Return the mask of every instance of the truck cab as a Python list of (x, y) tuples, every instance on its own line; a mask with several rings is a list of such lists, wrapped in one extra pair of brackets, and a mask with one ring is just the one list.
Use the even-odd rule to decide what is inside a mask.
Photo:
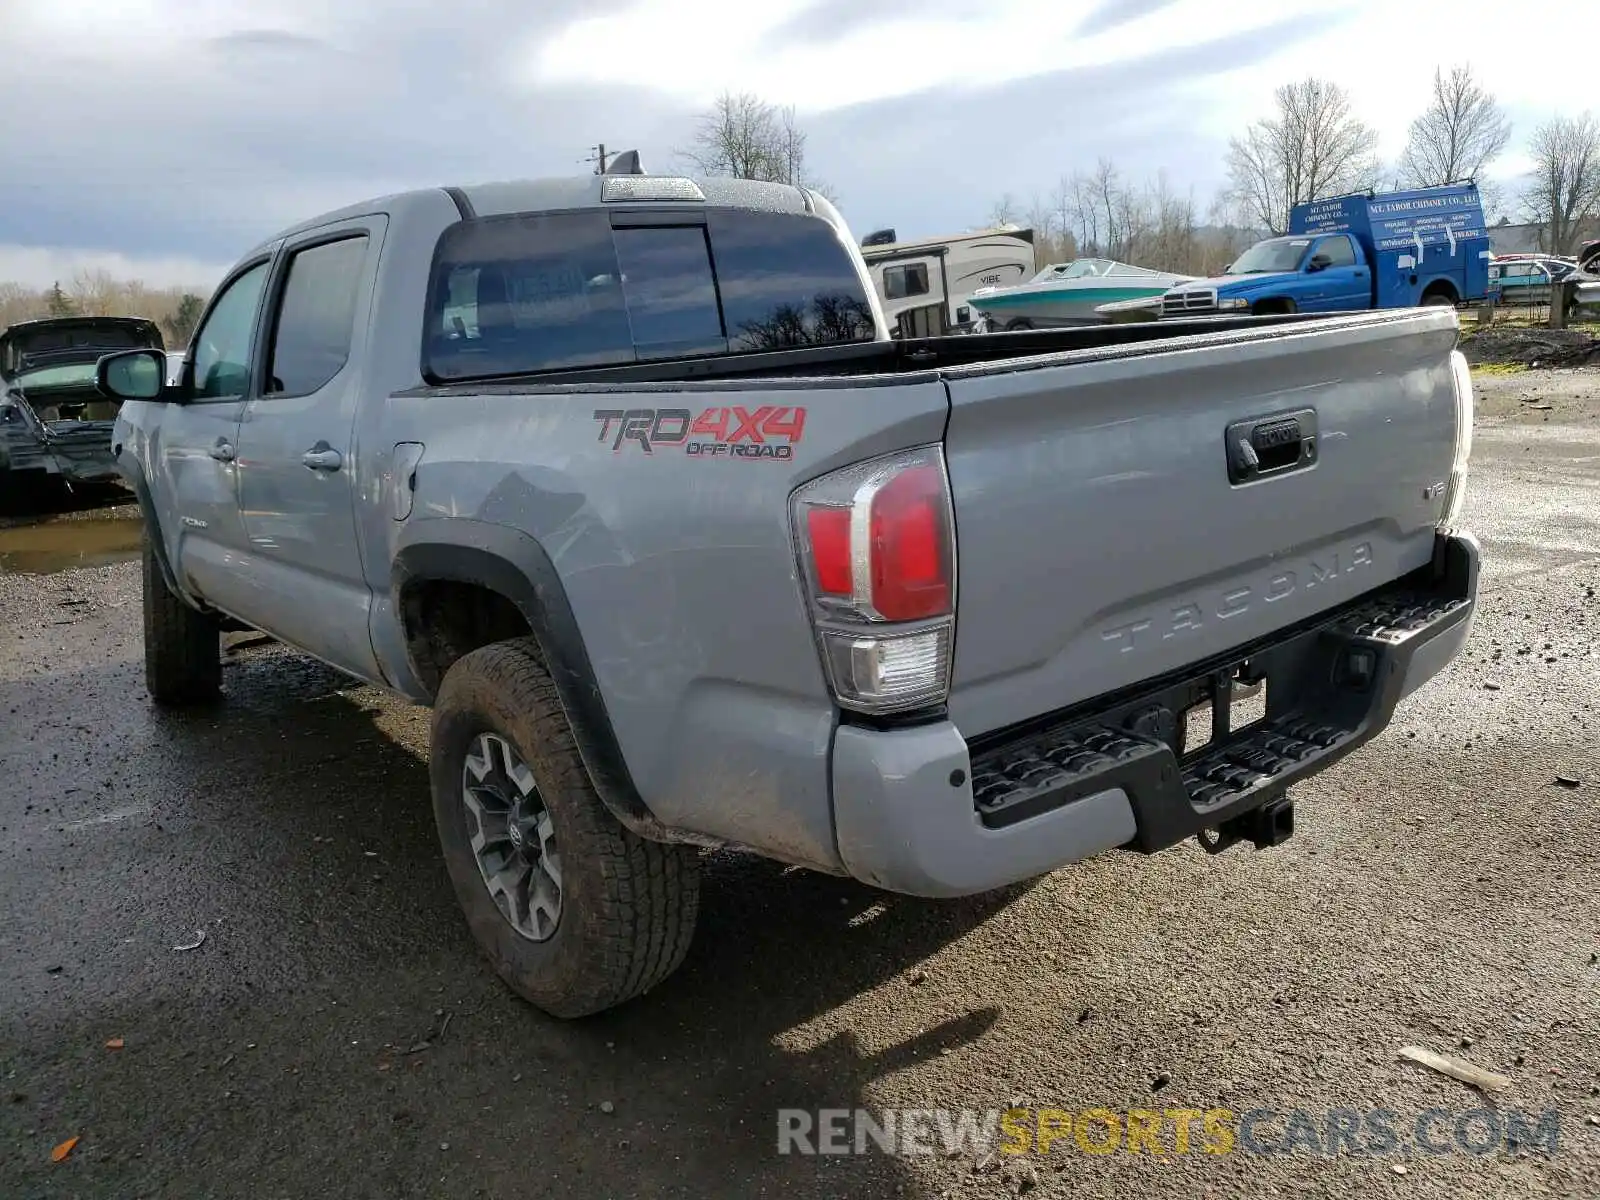
[(1432, 305), (1453, 306), (1487, 295), (1490, 248), (1476, 186), (1465, 184), (1381, 194), (1362, 193), (1301, 204), (1291, 210), (1287, 234), (1257, 242), (1219, 277), (1179, 286), (1163, 296), (1163, 316), (1171, 317), (1219, 312), (1277, 313), (1351, 311)]

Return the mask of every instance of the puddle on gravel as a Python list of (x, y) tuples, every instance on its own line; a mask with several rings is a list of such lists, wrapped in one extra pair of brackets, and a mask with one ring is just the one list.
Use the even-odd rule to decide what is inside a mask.
[(0, 528), (0, 574), (43, 574), (131, 561), (139, 556), (142, 524), (137, 518), (90, 518), (72, 516)]

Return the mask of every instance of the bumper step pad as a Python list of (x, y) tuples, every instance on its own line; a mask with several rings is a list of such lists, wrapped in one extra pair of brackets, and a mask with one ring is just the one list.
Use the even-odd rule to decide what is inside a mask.
[(1163, 770), (1175, 778), (1175, 760), (1165, 743), (1097, 725), (1068, 731), (1049, 730), (972, 761), (973, 798), (985, 825), (1005, 826), (1111, 787), (1125, 786), (1119, 780), (1159, 779)]
[[(1404, 668), (1417, 648), (1471, 616), (1472, 600), (1402, 586), (1341, 612), (1334, 620), (1248, 655), (1252, 675), (1267, 678), (1275, 711), (1180, 759), (1169, 742), (1130, 729), (1154, 705), (1180, 715), (1201, 677), (1119, 703), (1092, 716), (1078, 715), (974, 751), (971, 758), (974, 804), (981, 823), (991, 829), (1012, 825), (1112, 788), (1125, 791), (1139, 830), (1131, 845), (1151, 853), (1280, 799), (1290, 784), (1329, 765), (1385, 728), (1399, 697)], [(1207, 674), (1226, 683), (1231, 668)]]
[(1333, 627), (1334, 631), (1350, 638), (1385, 645), (1401, 645), (1460, 609), (1469, 606), (1471, 602), (1463, 598), (1445, 599), (1415, 594), (1389, 597), (1362, 606)]
[(1193, 807), (1204, 813), (1335, 748), (1352, 736), (1353, 731), (1294, 717), (1245, 728), (1216, 750), (1207, 749), (1183, 768), (1183, 781)]

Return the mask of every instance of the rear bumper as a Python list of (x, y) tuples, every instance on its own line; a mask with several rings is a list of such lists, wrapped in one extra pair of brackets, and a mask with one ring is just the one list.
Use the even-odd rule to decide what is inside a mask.
[[(1004, 886), (1120, 846), (1152, 853), (1281, 800), (1287, 787), (1326, 768), (1386, 728), (1398, 703), (1448, 665), (1469, 636), (1478, 586), (1479, 547), (1470, 534), (1441, 535), (1432, 567), (1261, 645), (1246, 647), (1230, 661), (1201, 664), (1186, 679), (1166, 680), (969, 745), (948, 720), (893, 732), (846, 725), (836, 732), (832, 761), (835, 824), (840, 856), (854, 878), (889, 890), (924, 896), (959, 896)], [(1268, 683), (1266, 717), (1180, 758), (1171, 741), (1174, 719), (1240, 669)]]
[(56, 470), (64, 479), (80, 481), (120, 481), (121, 477), (113, 453), (109, 423), (105, 428), (83, 429), (65, 435), (52, 437), (47, 440), (44, 448), (54, 463)]

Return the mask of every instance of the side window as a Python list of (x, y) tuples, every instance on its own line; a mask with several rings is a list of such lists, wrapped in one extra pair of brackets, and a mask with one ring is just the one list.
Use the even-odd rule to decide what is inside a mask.
[(313, 246), (293, 253), (275, 319), (268, 362), (265, 395), (302, 396), (316, 392), (332, 380), (348, 361), (352, 342), (354, 320), (369, 238), (361, 235)]
[(929, 276), (927, 264), (918, 263), (902, 266), (884, 268), (884, 279), (885, 295), (887, 299), (898, 299), (928, 294), (929, 290)]
[(1348, 237), (1341, 236), (1326, 239), (1320, 244), (1319, 251), (1330, 259), (1330, 267), (1347, 267), (1356, 265), (1356, 260), (1353, 247)]
[(225, 290), (193, 337), (193, 396), (197, 399), (218, 399), (242, 397), (248, 388), (253, 333), (259, 304), (269, 265), (264, 262), (242, 273)]

